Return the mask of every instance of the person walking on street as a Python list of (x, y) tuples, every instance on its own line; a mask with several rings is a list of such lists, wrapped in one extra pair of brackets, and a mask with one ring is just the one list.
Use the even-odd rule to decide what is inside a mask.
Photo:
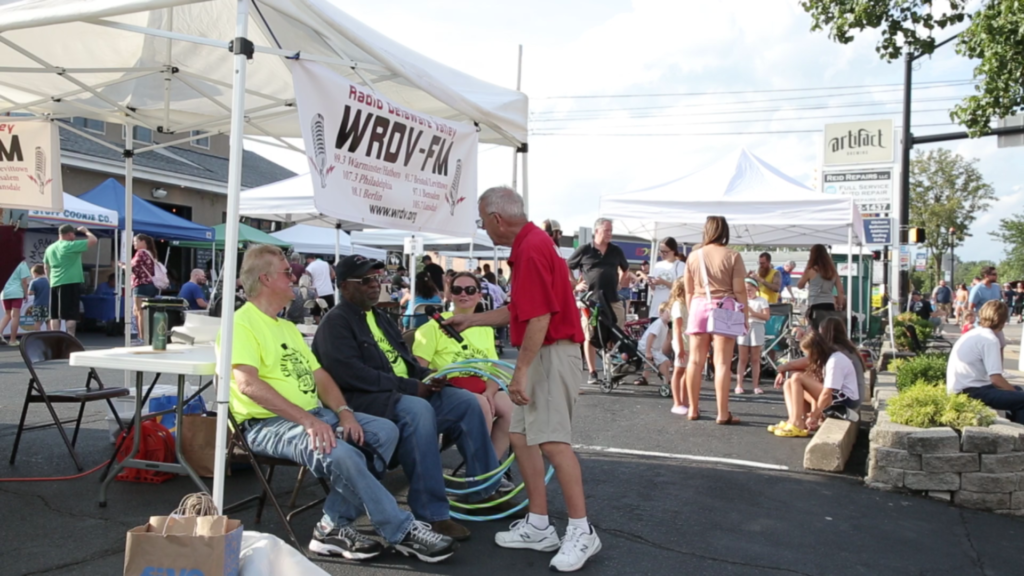
[(335, 306), (335, 291), (333, 282), (335, 275), (334, 269), (319, 257), (310, 254), (306, 256), (306, 263), (305, 273), (310, 276), (312, 282), (312, 286), (316, 292), (318, 299), (322, 299), (328, 306), (323, 309), (319, 304), (313, 308), (312, 314), (317, 321), (331, 308)]
[(969, 291), (965, 283), (961, 283), (956, 290), (954, 308), (957, 324), (962, 324), (965, 314), (968, 310), (968, 305)]
[[(518, 280), (512, 284), (511, 305), (481, 314), (454, 316), (445, 322), (460, 331), (475, 326), (511, 326), (511, 344), (521, 349), (509, 388), (509, 395), (516, 407), (513, 413), (510, 439), (529, 498), (529, 512), (526, 518), (513, 522), (509, 531), (496, 533), (495, 540), (499, 546), (548, 552), (559, 550), (548, 566), (553, 570), (565, 573), (578, 570), (603, 547), (594, 527), (588, 522), (581, 467), (572, 447), (572, 418), (579, 387), (580, 344), (583, 338), (568, 270), (547, 235), (527, 219), (522, 197), (509, 187), (496, 187), (483, 192), (478, 201), (480, 219), (478, 224), (497, 245), (512, 247), (508, 263)], [(553, 466), (563, 493), (569, 518), (564, 537), (560, 540), (549, 519), (544, 472), (545, 456)]]
[(977, 313), (986, 302), (993, 300), (1003, 300), (1003, 293), (998, 281), (998, 276), (997, 269), (992, 266), (987, 266), (982, 269), (982, 278), (980, 282), (971, 288), (968, 300), (968, 306), (971, 311)]
[[(621, 329), (625, 322), (625, 307), (619, 296), (620, 288), (629, 286), (630, 278), (628, 262), (622, 249), (611, 242), (613, 230), (612, 220), (600, 218), (594, 224), (593, 242), (579, 247), (567, 261), (570, 270), (578, 270), (583, 273), (578, 287), (595, 292), (611, 310), (615, 316), (616, 323)], [(586, 357), (590, 376), (588, 384), (596, 384), (598, 380), (596, 365), (596, 353), (589, 340), (589, 330), (584, 330)]]
[(98, 239), (83, 225), (76, 230), (86, 236), (85, 240), (75, 240), (76, 229), (67, 223), (58, 228), (59, 240), (47, 247), (44, 256), (44, 268), (51, 285), (50, 306), (50, 329), (59, 331), (61, 319), (65, 321), (67, 332), (74, 337), (79, 313), (81, 290), (84, 279), (81, 256), (87, 249), (96, 246)]
[(4, 315), (0, 323), (0, 342), (4, 341), (2, 335), (9, 323), (11, 327), (8, 344), (13, 347), (18, 345), (17, 338), (21, 313), (21, 309), (28, 291), (29, 280), (32, 275), (27, 263), (23, 260), (15, 269), (3, 287), (2, 296)]
[[(746, 270), (739, 252), (727, 248), (730, 236), (727, 220), (721, 216), (709, 216), (704, 227), (703, 240), (700, 250), (688, 258), (685, 276), (688, 314), (687, 333), (690, 337), (690, 355), (686, 374), (687, 388), (690, 404), (688, 420), (698, 420), (700, 415), (698, 406), (704, 364), (713, 340), (714, 346), (715, 386), (718, 413), (717, 424), (736, 424), (740, 422), (729, 410), (729, 395), (731, 383), (731, 362), (736, 344), (736, 337), (708, 333), (707, 326), (711, 309), (716, 306), (741, 311), (747, 316), (746, 324), (749, 331), (749, 314), (745, 284)], [(706, 296), (709, 290), (711, 301)]]
[(947, 322), (951, 314), (952, 300), (953, 296), (952, 289), (947, 284), (945, 280), (941, 280), (932, 293), (932, 301), (943, 314), (942, 318)]

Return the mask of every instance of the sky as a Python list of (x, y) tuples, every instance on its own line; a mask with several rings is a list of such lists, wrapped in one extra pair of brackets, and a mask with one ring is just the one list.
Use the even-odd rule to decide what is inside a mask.
[[(518, 46), (523, 45), (522, 91), (530, 97), (529, 206), (532, 220), (557, 219), (569, 234), (598, 217), (600, 195), (634, 190), (677, 179), (743, 147), (802, 182), (812, 186), (818, 177), (822, 128), (825, 123), (891, 118), (899, 126), (903, 63), (886, 63), (875, 54), (876, 34), (868, 32), (847, 46), (830, 41), (825, 32), (811, 32), (811, 20), (795, 0), (732, 0), (728, 2), (675, 2), (667, 0), (524, 0), (514, 3), (485, 0), (390, 0), (386, 2), (333, 1), (341, 9), (384, 34), (433, 59), (497, 85), (515, 88)], [(998, 149), (995, 137), (920, 146), (924, 149), (944, 146), (969, 159), (974, 158), (999, 199), (975, 221), (965, 245), (956, 252), (962, 260), (1002, 258), (1002, 246), (989, 236), (1001, 217), (1024, 211), (1024, 147)], [(974, 89), (969, 83), (974, 65), (948, 46), (916, 64), (913, 125), (915, 135), (960, 131), (949, 122), (948, 109)], [(504, 147), (480, 145), (479, 190), (512, 181), (512, 150)], [(308, 172), (305, 156), (249, 142), (245, 146), (299, 173)], [(682, 94), (687, 96), (626, 97), (622, 95)], [(801, 133), (748, 134), (792, 131)]]

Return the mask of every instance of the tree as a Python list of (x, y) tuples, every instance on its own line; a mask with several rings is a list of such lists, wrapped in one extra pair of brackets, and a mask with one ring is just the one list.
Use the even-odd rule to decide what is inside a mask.
[(959, 24), (969, 18), (970, 23), (957, 39), (956, 50), (959, 55), (980, 61), (974, 70), (977, 94), (968, 97), (951, 112), (951, 118), (967, 127), (972, 137), (988, 133), (991, 119), (1008, 117), (1024, 108), (1024, 85), (1021, 81), (1024, 58), (1024, 0), (991, 0), (981, 3), (959, 0), (936, 2), (931, 0), (801, 0), (801, 7), (813, 17), (812, 31), (827, 29), (830, 38), (842, 44), (852, 42), (855, 32), (877, 28), (882, 37), (875, 49), (882, 59), (892, 62), (907, 53), (931, 55), (937, 43), (934, 33)]
[(1000, 219), (999, 230), (989, 233), (1004, 243), (1005, 258), (999, 266), (998, 270), (1003, 281), (1013, 281), (1024, 280), (1024, 213), (1012, 215), (1012, 217)]
[(979, 170), (975, 166), (977, 159), (968, 160), (946, 149), (940, 148), (927, 151), (917, 151), (911, 163), (910, 214), (910, 226), (925, 228), (926, 241), (920, 246), (929, 250), (931, 257), (929, 265), (935, 284), (941, 277), (941, 265), (943, 256), (953, 248), (960, 246), (968, 235), (968, 230), (979, 214), (987, 210), (995, 196), (993, 189), (983, 178)]
[(957, 264), (954, 282), (957, 286), (962, 283), (970, 287), (974, 278), (980, 276), (981, 269), (987, 266), (996, 266), (996, 262), (988, 260), (983, 260), (979, 261), (969, 261)]

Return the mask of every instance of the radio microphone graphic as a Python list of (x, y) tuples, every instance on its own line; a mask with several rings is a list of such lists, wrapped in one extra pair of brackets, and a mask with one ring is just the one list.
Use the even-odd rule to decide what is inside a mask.
[(459, 202), (458, 197), (458, 192), (461, 176), (461, 159), (457, 160), (455, 169), (453, 175), (452, 182), (446, 197), (450, 208), (450, 214), (454, 216), (455, 209)]
[(320, 176), (322, 188), (326, 188), (327, 151), (326, 146), (324, 122), (324, 117), (319, 113), (314, 115), (311, 124), (311, 136), (313, 147), (313, 155), (312, 160), (315, 168)]
[(46, 156), (42, 148), (37, 146), (35, 149), (35, 175), (37, 183), (39, 187), (39, 193), (44, 196), (45, 192), (46, 178)]

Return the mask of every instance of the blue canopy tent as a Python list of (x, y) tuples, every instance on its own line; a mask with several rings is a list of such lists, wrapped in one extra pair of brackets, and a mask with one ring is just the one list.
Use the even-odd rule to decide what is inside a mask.
[[(175, 215), (137, 196), (133, 196), (132, 210), (133, 214), (133, 233), (145, 233), (157, 239), (203, 241), (214, 242), (215, 236), (213, 228), (198, 224)], [(118, 215), (118, 229), (125, 230), (125, 187), (111, 177), (92, 190), (79, 196), (83, 200), (102, 207), (116, 211)]]

